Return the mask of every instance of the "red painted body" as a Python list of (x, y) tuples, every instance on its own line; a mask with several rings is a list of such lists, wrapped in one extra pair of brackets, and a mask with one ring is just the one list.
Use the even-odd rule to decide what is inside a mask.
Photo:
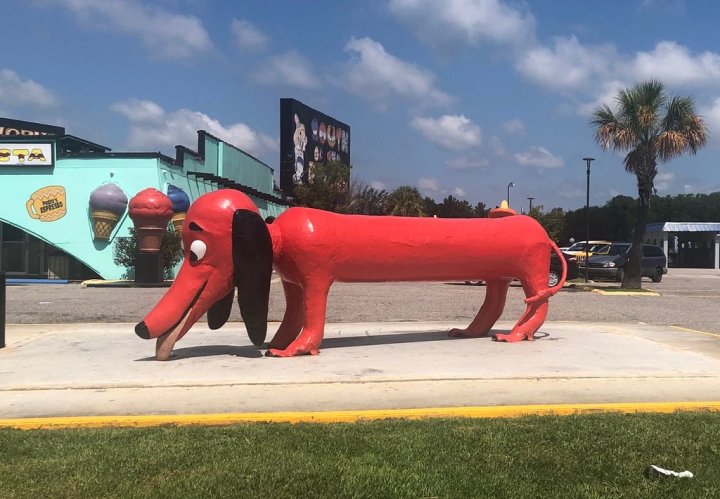
[(326, 279), (347, 282), (422, 281), (477, 279), (490, 280), (512, 277), (520, 278), (532, 275), (533, 260), (545, 267), (549, 266), (550, 249), (545, 231), (533, 218), (520, 216), (492, 219), (484, 218), (462, 219), (345, 215), (305, 208), (291, 208), (278, 217), (270, 227), (273, 240), (281, 242), (274, 256), (274, 266), (284, 280), (300, 284), (314, 274), (324, 274)]
[[(509, 334), (495, 334), (495, 340), (507, 341), (531, 340), (546, 318), (549, 299), (565, 281), (565, 270), (558, 286), (548, 289), (548, 276), (550, 251), (560, 252), (541, 226), (532, 218), (520, 215), (481, 219), (452, 219), (343, 215), (307, 208), (291, 208), (282, 214), (268, 227), (272, 243), (272, 264), (283, 283), (287, 304), (283, 321), (271, 342), (268, 354), (278, 356), (318, 353), (324, 330), (327, 296), (332, 282), (432, 281), (485, 280), (487, 287), (485, 300), (477, 316), (466, 329), (450, 331), (453, 336), (482, 336), (487, 334), (502, 313), (509, 284), (513, 278), (520, 280), (526, 295), (527, 309)], [(155, 309), (144, 319), (151, 337), (166, 335), (170, 326), (179, 322), (191, 296), (195, 296), (199, 286), (206, 286), (194, 308), (176, 340), (202, 315), (201, 309), (232, 290), (232, 251), (227, 228), (222, 235), (222, 220), (227, 221), (223, 207), (213, 208), (221, 199), (223, 190), (203, 196), (191, 206), (182, 231), (186, 252), (194, 236), (185, 228), (197, 217), (211, 219), (219, 228), (217, 245), (213, 240), (213, 271), (188, 265), (188, 256), (174, 284)], [(234, 204), (245, 203), (233, 193)], [(193, 210), (199, 202), (202, 209)]]

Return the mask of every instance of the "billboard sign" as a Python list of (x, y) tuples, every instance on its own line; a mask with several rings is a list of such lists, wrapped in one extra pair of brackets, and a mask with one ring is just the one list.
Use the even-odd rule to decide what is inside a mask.
[(0, 137), (15, 136), (33, 136), (56, 135), (65, 135), (65, 129), (61, 127), (25, 121), (9, 119), (0, 117)]
[(50, 166), (54, 165), (53, 142), (4, 142), (0, 141), (0, 167), (9, 166)]
[(280, 102), (280, 151), (281, 157), (280, 186), (286, 195), (294, 197), (295, 186), (301, 183), (308, 183), (312, 181), (312, 170), (315, 164), (330, 161), (339, 161), (350, 166), (350, 127), (345, 124), (294, 99), (282, 98)]

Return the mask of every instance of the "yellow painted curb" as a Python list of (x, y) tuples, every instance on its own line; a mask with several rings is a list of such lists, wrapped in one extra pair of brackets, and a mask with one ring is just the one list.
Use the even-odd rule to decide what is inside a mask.
[(177, 426), (195, 425), (206, 426), (228, 425), (255, 422), (284, 423), (337, 423), (387, 419), (460, 418), (506, 418), (533, 415), (543, 415), (554, 416), (605, 413), (666, 413), (696, 411), (720, 411), (720, 401), (694, 402), (626, 403), (535, 405), (455, 407), (381, 410), (246, 413), (113, 416), (46, 417), (38, 418), (0, 419), (0, 428), (11, 428), (24, 430), (41, 429), (95, 428), (118, 427), (147, 427), (168, 425)]
[(649, 291), (636, 292), (638, 291), (607, 291), (600, 289), (593, 289), (592, 291), (595, 293), (608, 296), (662, 296), (658, 293)]

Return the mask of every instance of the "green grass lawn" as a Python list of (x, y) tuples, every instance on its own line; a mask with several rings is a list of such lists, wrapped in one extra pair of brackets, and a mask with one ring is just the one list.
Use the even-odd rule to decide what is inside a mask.
[[(649, 415), (604, 414), (556, 417), (538, 416), (509, 419), (449, 419), (395, 420), (334, 424), (245, 424), (221, 427), (169, 427), (86, 430), (0, 430), (0, 498), (186, 497), (408, 497), (607, 498), (720, 497), (720, 414), (698, 412)], [(697, 475), (694, 479), (644, 478), (643, 471), (650, 463), (678, 471), (688, 469)]]

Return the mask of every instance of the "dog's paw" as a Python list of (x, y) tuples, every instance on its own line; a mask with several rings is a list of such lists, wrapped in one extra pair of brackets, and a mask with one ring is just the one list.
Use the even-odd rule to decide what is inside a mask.
[(534, 335), (529, 335), (523, 332), (513, 331), (507, 334), (501, 333), (496, 334), (492, 337), (494, 341), (511, 343), (518, 342), (525, 340), (531, 341), (534, 340)]
[(271, 348), (266, 351), (265, 356), (268, 357), (290, 357), (302, 355), (317, 355), (320, 353), (318, 348), (312, 349), (301, 349), (289, 347), (285, 349), (279, 349)]

